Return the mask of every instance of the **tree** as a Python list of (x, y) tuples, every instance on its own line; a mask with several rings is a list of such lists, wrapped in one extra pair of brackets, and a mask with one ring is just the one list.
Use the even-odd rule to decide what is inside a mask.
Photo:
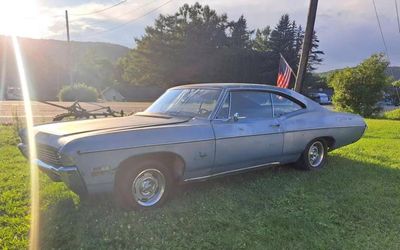
[(269, 26), (257, 31), (252, 41), (254, 31), (249, 29), (245, 17), (241, 16), (238, 20), (230, 21), (226, 14), (219, 14), (208, 6), (197, 3), (193, 5), (184, 4), (174, 15), (160, 15), (151, 26), (146, 27), (144, 36), (136, 39), (137, 46), (119, 61), (118, 69), (121, 73), (123, 81), (132, 84), (142, 84), (177, 85), (190, 82), (240, 82), (275, 83), (278, 67), (279, 53), (282, 53), (290, 65), (296, 70), (303, 32), (300, 26), (290, 19), (288, 15), (284, 15), (273, 31)]
[(270, 41), (270, 48), (273, 53), (274, 59), (278, 65), (279, 58), (279, 54), (282, 54), (286, 60), (293, 69), (297, 65), (298, 61), (298, 51), (296, 51), (295, 43), (296, 33), (295, 31), (297, 27), (295, 23), (291, 21), (288, 14), (281, 15), (281, 17), (276, 27), (272, 30), (269, 41)]
[(334, 88), (333, 103), (338, 110), (357, 113), (363, 116), (368, 117), (373, 115), (380, 111), (380, 107), (375, 104), (382, 98), (383, 89), (388, 83), (385, 71), (388, 65), (388, 62), (382, 54), (375, 54), (365, 60), (359, 65), (353, 68), (347, 68), (337, 72), (330, 76), (329, 85)]
[(262, 52), (265, 51), (269, 51), (271, 50), (270, 45), (270, 38), (271, 30), (270, 26), (266, 26), (265, 28), (256, 30), (255, 38), (252, 45), (254, 50)]
[[(282, 15), (278, 23), (274, 29), (269, 36), (268, 43), (268, 47), (272, 52), (273, 56), (273, 60), (278, 66), (279, 58), (279, 54), (282, 54), (285, 59), (295, 72), (297, 72), (298, 64), (299, 63), (301, 50), (304, 37), (304, 31), (301, 25), (297, 25), (296, 22), (291, 20), (288, 14), (284, 14), (286, 15)], [(307, 68), (306, 78), (316, 80), (311, 74), (322, 61), (323, 59), (320, 57), (325, 53), (319, 49), (319, 41), (315, 31), (314, 33), (312, 43), (312, 47), (310, 52), (309, 57)], [(274, 71), (276, 76), (277, 70)], [(291, 80), (294, 82), (294, 79)], [(306, 81), (306, 85), (308, 85)], [(259, 48), (260, 46), (256, 47)]]
[(313, 34), (311, 50), (309, 56), (307, 68), (307, 72), (314, 72), (312, 71), (316, 70), (317, 66), (320, 65), (323, 60), (321, 57), (324, 53), (323, 51), (319, 49), (319, 40), (317, 36), (315, 30)]
[(272, 82), (274, 78), (269, 72), (265, 72), (266, 68), (276, 68), (271, 64), (270, 53), (263, 51), (256, 51), (252, 49), (251, 36), (254, 32), (248, 29), (246, 19), (242, 16), (236, 21), (229, 21), (226, 14), (219, 14), (208, 6), (197, 3), (191, 6), (184, 4), (174, 15), (160, 15), (155, 21), (153, 26), (146, 27), (145, 33), (141, 38), (136, 39), (137, 47), (130, 51), (126, 57), (120, 60), (119, 65), (125, 81), (131, 84), (145, 84), (176, 85), (191, 82), (256, 82), (261, 83)]
[(393, 81), (391, 85), (395, 87), (400, 87), (400, 80), (396, 80), (398, 81)]
[(230, 36), (229, 41), (230, 39), (229, 47), (239, 49), (251, 48), (251, 42), (250, 37), (254, 32), (254, 30), (248, 30), (247, 23), (246, 19), (245, 19), (242, 14), (238, 20), (238, 21), (234, 22), (234, 21), (229, 24), (230, 32)]
[(305, 79), (305, 87), (307, 87), (307, 90), (312, 90), (314, 91), (321, 88), (324, 89), (328, 88), (327, 78), (326, 76), (314, 73), (307, 73)]
[(96, 102), (98, 97), (98, 93), (96, 89), (93, 87), (89, 86), (84, 83), (76, 83), (73, 85), (67, 85), (63, 87), (60, 91), (58, 95), (59, 101), (66, 101), (70, 102), (75, 101)]
[(162, 84), (186, 82), (192, 82), (201, 78), (205, 79), (210, 77), (213, 73), (206, 70), (210, 68), (207, 62), (211, 57), (216, 55), (216, 50), (227, 47), (228, 43), (228, 39), (225, 31), (228, 26), (227, 15), (219, 15), (207, 5), (203, 7), (198, 2), (193, 5), (186, 4), (179, 8), (178, 12), (173, 15), (160, 15), (156, 20), (153, 26), (146, 27), (144, 36), (136, 40), (137, 47), (129, 52), (127, 56), (119, 62), (123, 71), (123, 77), (128, 83), (135, 84)]
[(90, 86), (94, 87), (99, 90), (101, 90), (113, 84), (116, 77), (116, 68), (110, 60), (98, 56), (93, 50), (89, 50), (86, 54), (82, 60), (77, 64), (75, 71), (75, 81), (84, 82)]

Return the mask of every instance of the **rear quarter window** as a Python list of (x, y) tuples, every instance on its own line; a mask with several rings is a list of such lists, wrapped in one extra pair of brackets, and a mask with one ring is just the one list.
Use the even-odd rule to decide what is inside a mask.
[(273, 113), (274, 117), (279, 117), (283, 115), (297, 111), (305, 108), (305, 107), (286, 97), (278, 94), (273, 93), (272, 95)]

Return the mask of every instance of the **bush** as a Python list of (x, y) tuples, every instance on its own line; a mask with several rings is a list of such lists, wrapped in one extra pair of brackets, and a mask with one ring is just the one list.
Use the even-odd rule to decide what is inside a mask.
[(344, 69), (333, 74), (329, 79), (329, 85), (334, 88), (333, 103), (338, 110), (348, 112), (357, 113), (365, 117), (369, 117), (378, 114), (381, 108), (377, 104), (378, 101), (382, 99), (383, 89), (388, 81), (385, 70), (389, 64), (382, 54), (375, 54), (361, 63), (358, 67)]
[(81, 101), (92, 102), (97, 101), (98, 96), (98, 92), (97, 91), (94, 87), (88, 86), (84, 83), (79, 83), (71, 86), (64, 86), (60, 91), (58, 95), (59, 100), (62, 101)]
[(400, 120), (400, 109), (396, 109), (394, 110), (385, 112), (383, 115), (383, 118), (393, 120)]

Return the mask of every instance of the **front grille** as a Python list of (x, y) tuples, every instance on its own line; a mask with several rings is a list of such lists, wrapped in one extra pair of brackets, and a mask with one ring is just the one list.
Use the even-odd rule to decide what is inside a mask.
[(38, 159), (48, 164), (57, 167), (55, 166), (60, 166), (61, 164), (60, 160), (58, 156), (57, 151), (55, 148), (49, 146), (43, 145), (38, 145), (37, 150), (37, 155)]

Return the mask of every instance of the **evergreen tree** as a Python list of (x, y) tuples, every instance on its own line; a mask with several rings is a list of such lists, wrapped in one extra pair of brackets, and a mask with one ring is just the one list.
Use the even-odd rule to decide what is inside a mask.
[(257, 29), (255, 34), (255, 38), (252, 45), (253, 45), (253, 49), (257, 51), (269, 51), (271, 50), (270, 43), (270, 38), (271, 30), (270, 26), (266, 26), (265, 28), (261, 29)]
[(276, 60), (279, 60), (279, 54), (282, 54), (291, 66), (296, 64), (297, 58), (297, 53), (296, 55), (294, 40), (295, 42), (295, 24), (291, 22), (288, 14), (281, 15), (281, 17), (276, 27), (272, 30), (270, 38), (270, 43), (271, 49), (274, 55)]
[(239, 49), (250, 48), (251, 46), (251, 42), (250, 37), (254, 32), (254, 30), (248, 30), (247, 23), (246, 19), (242, 16), (241, 15), (237, 22), (231, 22), (229, 26), (230, 30), (230, 36), (229, 41), (230, 39), (230, 44), (229, 44), (231, 48), (235, 48)]
[(316, 70), (317, 66), (320, 65), (323, 60), (321, 56), (325, 54), (324, 53), (323, 51), (319, 49), (319, 40), (317, 36), (315, 31), (314, 30), (312, 41), (312, 45), (311, 50), (309, 56), (308, 63), (308, 67), (307, 71), (310, 72)]
[[(270, 47), (272, 51), (273, 55), (273, 60), (278, 66), (279, 58), (279, 54), (282, 54), (283, 56), (295, 72), (296, 74), (299, 63), (304, 35), (304, 31), (301, 25), (297, 25), (295, 21), (291, 21), (289, 15), (285, 14), (286, 15), (282, 15), (277, 25), (271, 33), (269, 41)], [(315, 70), (317, 65), (319, 65), (322, 61), (321, 55), (325, 55), (323, 51), (319, 50), (319, 41), (317, 37), (315, 31), (314, 33), (312, 43), (312, 47), (309, 56), (307, 68), (307, 75), (311, 74), (311, 72)], [(277, 66), (275, 72), (277, 72)], [(292, 83), (295, 81), (292, 79)]]
[[(299, 59), (299, 53), (304, 33), (301, 26), (297, 26), (295, 22), (290, 20), (289, 15), (283, 15), (277, 25), (273, 30), (268, 26), (256, 32), (254, 40), (250, 39), (255, 32), (247, 27), (246, 19), (242, 16), (236, 21), (229, 21), (226, 14), (219, 14), (208, 6), (197, 3), (193, 5), (184, 4), (174, 15), (160, 15), (152, 26), (146, 27), (144, 35), (136, 40), (136, 48), (132, 49), (125, 57), (120, 60), (118, 69), (122, 76), (122, 82), (133, 84), (149, 84), (176, 85), (191, 82), (236, 82), (275, 83), (278, 68), (279, 54), (283, 55), (293, 69), (296, 70)], [(315, 52), (311, 61), (318, 62), (320, 54), (318, 47), (314, 46)]]

